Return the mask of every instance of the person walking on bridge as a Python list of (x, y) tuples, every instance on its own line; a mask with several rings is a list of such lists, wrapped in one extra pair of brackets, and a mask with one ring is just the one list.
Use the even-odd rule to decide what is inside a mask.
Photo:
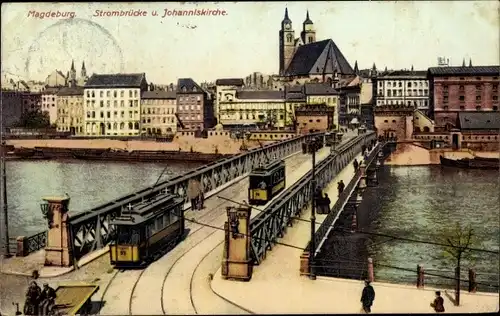
[(200, 192), (199, 187), (199, 183), (198, 181), (194, 179), (190, 179), (188, 183), (187, 194), (188, 197), (191, 203), (191, 209), (194, 211), (198, 209), (198, 201)]
[(439, 313), (445, 312), (444, 303), (444, 301), (442, 297), (441, 298), (441, 293), (440, 291), (436, 291), (435, 293), (436, 297), (434, 301), (434, 302), (431, 303), (430, 306), (433, 307), (436, 312)]
[(340, 196), (344, 190), (345, 189), (345, 185), (343, 181), (344, 180), (340, 180), (338, 183), (338, 195)]
[(365, 286), (362, 292), (361, 302), (365, 313), (370, 313), (371, 311), (371, 307), (375, 298), (375, 293), (373, 288), (370, 284), (370, 280), (366, 280), (365, 282)]
[(353, 162), (354, 171), (356, 172), (358, 168), (359, 164), (357, 160), (355, 158)]

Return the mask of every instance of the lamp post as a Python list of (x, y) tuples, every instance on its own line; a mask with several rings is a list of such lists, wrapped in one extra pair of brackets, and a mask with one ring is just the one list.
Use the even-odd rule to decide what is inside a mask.
[(5, 147), (6, 144), (3, 140), (2, 145), (2, 152), (1, 157), (2, 171), (2, 186), (3, 218), (3, 223), (2, 227), (3, 233), (3, 254), (4, 258), (10, 257), (9, 244), (8, 216), (7, 192), (6, 185), (6, 169), (5, 152), (6, 148)]
[(312, 194), (313, 200), (312, 198), (311, 216), (310, 220), (311, 224), (310, 239), (311, 237), (310, 244), (310, 257), (309, 264), (310, 274), (309, 276), (311, 280), (315, 280), (316, 276), (314, 270), (314, 261), (316, 248), (315, 243), (315, 222), (316, 204), (317, 200), (316, 199), (317, 195), (315, 174), (316, 156), (317, 145), (318, 139), (314, 138), (307, 144), (308, 153), (312, 153), (312, 175), (311, 186)]

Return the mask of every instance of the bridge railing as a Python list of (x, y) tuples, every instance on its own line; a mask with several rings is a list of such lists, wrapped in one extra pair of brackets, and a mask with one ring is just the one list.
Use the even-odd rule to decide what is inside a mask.
[(323, 135), (323, 133), (315, 133), (301, 136), (266, 145), (261, 148), (256, 148), (240, 154), (214, 162), (190, 171), (182, 175), (161, 182), (154, 186), (150, 186), (136, 192), (128, 194), (112, 201), (86, 211), (71, 216), (70, 221), (72, 240), (72, 247), (74, 247), (74, 255), (77, 259), (90, 252), (100, 249), (110, 242), (114, 235), (114, 228), (109, 224), (115, 217), (119, 216), (122, 210), (129, 204), (134, 204), (148, 199), (159, 194), (170, 192), (184, 198), (187, 203), (187, 192), (188, 182), (192, 179), (198, 180), (206, 196), (208, 192), (213, 192), (231, 181), (249, 174), (255, 168), (271, 159), (281, 159), (297, 152), (301, 151), (301, 144), (313, 137)]
[[(276, 243), (277, 239), (282, 237), (287, 226), (291, 226), (294, 217), (299, 216), (302, 211), (309, 205), (312, 199), (312, 170), (311, 170), (283, 193), (275, 200), (260, 214), (250, 221), (251, 241), (251, 251), (253, 259), (253, 263), (257, 265), (264, 259), (268, 250), (271, 250)], [(343, 144), (338, 147), (335, 154), (330, 156), (318, 164), (316, 168), (316, 177), (317, 185), (323, 188), (360, 152), (362, 146), (376, 138), (375, 132), (370, 132), (356, 137)]]
[[(319, 228), (315, 233), (315, 243), (316, 247), (315, 254), (318, 253), (321, 248), (324, 241), (328, 236), (329, 232), (333, 229), (334, 223), (348, 202), (350, 197), (355, 192), (362, 175), (359, 167), (356, 171), (354, 176), (343, 191), (338, 198), (336, 202), (328, 214), (321, 224)], [(385, 144), (377, 143), (368, 156), (368, 158), (365, 163), (368, 167), (377, 156), (379, 151)], [(310, 242), (307, 246), (305, 251), (310, 251)]]

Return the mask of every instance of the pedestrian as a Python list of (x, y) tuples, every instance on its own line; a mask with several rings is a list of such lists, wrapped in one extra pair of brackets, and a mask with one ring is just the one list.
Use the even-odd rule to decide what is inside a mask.
[(444, 303), (444, 301), (442, 297), (441, 298), (441, 293), (440, 291), (436, 291), (435, 293), (436, 297), (434, 301), (429, 305), (434, 308), (435, 312), (440, 313), (445, 312)]
[(330, 206), (331, 200), (329, 198), (328, 194), (325, 193), (324, 202), (324, 214), (328, 214), (330, 211)]
[(197, 181), (193, 179), (190, 179), (188, 183), (188, 187), (187, 192), (188, 197), (191, 203), (191, 209), (194, 210), (192, 211), (197, 210), (197, 204), (199, 195), (198, 184), (197, 186)]
[(55, 302), (56, 294), (55, 290), (46, 283), (43, 285), (43, 289), (39, 298), (40, 305), (39, 306), (39, 311), (41, 315), (49, 315), (51, 307), (53, 306)]
[(361, 302), (365, 313), (370, 313), (371, 311), (371, 307), (375, 298), (375, 292), (373, 288), (370, 284), (370, 280), (366, 280), (365, 282), (365, 286), (362, 292)]
[(340, 196), (345, 188), (345, 183), (344, 185), (343, 180), (340, 180), (338, 183), (338, 192), (339, 196)]
[(41, 289), (40, 288), (35, 281), (31, 281), (28, 289), (26, 294), (25, 303), (23, 310), (25, 315), (38, 315), (38, 311), (39, 299), (41, 293)]
[(200, 189), (200, 192), (198, 198), (198, 209), (200, 210), (204, 209), (204, 197), (203, 190)]
[(354, 168), (355, 172), (358, 168), (359, 164), (357, 160), (355, 158), (353, 164)]

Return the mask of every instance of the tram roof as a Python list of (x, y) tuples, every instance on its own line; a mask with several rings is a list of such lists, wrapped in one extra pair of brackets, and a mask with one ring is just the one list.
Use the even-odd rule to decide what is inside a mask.
[(277, 167), (285, 165), (283, 160), (278, 160), (259, 167), (253, 170), (251, 174), (259, 174), (259, 175), (270, 172), (271, 171)]

